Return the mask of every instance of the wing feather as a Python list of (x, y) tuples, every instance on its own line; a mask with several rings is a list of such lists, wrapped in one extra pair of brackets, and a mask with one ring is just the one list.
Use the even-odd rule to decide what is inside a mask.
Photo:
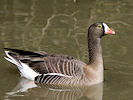
[(60, 57), (49, 57), (51, 56), (42, 58), (44, 60), (42, 61), (41, 59), (41, 62), (37, 61), (39, 62), (35, 61), (36, 62), (32, 61), (28, 63), (31, 68), (40, 74), (54, 73), (58, 73), (71, 76), (76, 76), (80, 74), (83, 70), (83, 66), (87, 65), (86, 64), (78, 60), (74, 59), (68, 60), (70, 59), (64, 59)]
[[(58, 55), (48, 54), (44, 52), (32, 52), (20, 50), (14, 49), (7, 49), (11, 52), (16, 55), (17, 59), (26, 64), (32, 69), (39, 74), (43, 74), (41, 75), (40, 75), (35, 78), (36, 82), (41, 83), (48, 83), (46, 84), (53, 83), (51, 84), (55, 83), (59, 84), (63, 83), (64, 84), (68, 83), (67, 84), (71, 83), (74, 84), (72, 80), (73, 79), (77, 79), (77, 81), (83, 76), (84, 76), (83, 68), (86, 64), (81, 61), (74, 58), (70, 56), (62, 55)], [(70, 77), (65, 77), (67, 76), (72, 76)], [(17, 52), (15, 53), (12, 52)], [(77, 78), (78, 77), (80, 78)]]

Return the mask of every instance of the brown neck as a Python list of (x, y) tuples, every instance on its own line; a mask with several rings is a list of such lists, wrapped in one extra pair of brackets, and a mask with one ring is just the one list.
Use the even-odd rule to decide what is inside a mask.
[(94, 64), (95, 66), (98, 65), (103, 65), (102, 52), (101, 43), (101, 39), (93, 36), (88, 36), (88, 41), (89, 55), (89, 65), (93, 64), (92, 65)]

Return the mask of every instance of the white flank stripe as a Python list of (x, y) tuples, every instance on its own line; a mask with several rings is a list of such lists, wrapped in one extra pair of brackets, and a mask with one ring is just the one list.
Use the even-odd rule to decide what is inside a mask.
[(70, 76), (58, 73), (50, 73), (46, 74), (43, 75), (56, 75), (60, 76), (67, 77), (71, 78), (73, 76)]

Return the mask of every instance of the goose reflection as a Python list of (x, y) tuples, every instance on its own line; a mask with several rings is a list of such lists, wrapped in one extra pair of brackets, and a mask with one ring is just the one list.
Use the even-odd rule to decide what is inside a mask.
[(26, 79), (21, 79), (19, 83), (17, 85), (11, 92), (7, 92), (5, 97), (10, 100), (10, 98), (12, 98), (16, 96), (25, 96), (34, 97), (43, 100), (41, 99), (46, 100), (102, 100), (103, 92), (103, 83), (102, 83), (95, 85), (87, 87), (63, 87), (51, 86), (40, 84), (35, 84), (34, 81), (33, 81)]

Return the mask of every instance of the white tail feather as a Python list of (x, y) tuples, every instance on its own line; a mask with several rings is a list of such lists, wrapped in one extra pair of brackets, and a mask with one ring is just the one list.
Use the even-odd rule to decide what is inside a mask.
[[(7, 57), (5, 57), (5, 59), (14, 64), (21, 67), (20, 63), (14, 59), (13, 57), (10, 56), (8, 53), (9, 53), (9, 51), (5, 51), (5, 53), (7, 55)], [(8, 57), (8, 58), (7, 58)]]
[[(27, 64), (21, 62), (21, 61), (18, 60), (18, 61), (14, 59), (13, 57), (12, 57), (8, 54), (9, 53), (9, 51), (5, 51), (5, 53), (7, 55), (7, 57), (5, 57), (5, 59), (12, 63), (18, 66), (17, 66), (21, 73), (21, 76), (31, 80), (34, 80), (35, 77), (39, 75), (38, 73), (37, 73), (33, 70)], [(8, 57), (8, 58), (7, 58)]]

